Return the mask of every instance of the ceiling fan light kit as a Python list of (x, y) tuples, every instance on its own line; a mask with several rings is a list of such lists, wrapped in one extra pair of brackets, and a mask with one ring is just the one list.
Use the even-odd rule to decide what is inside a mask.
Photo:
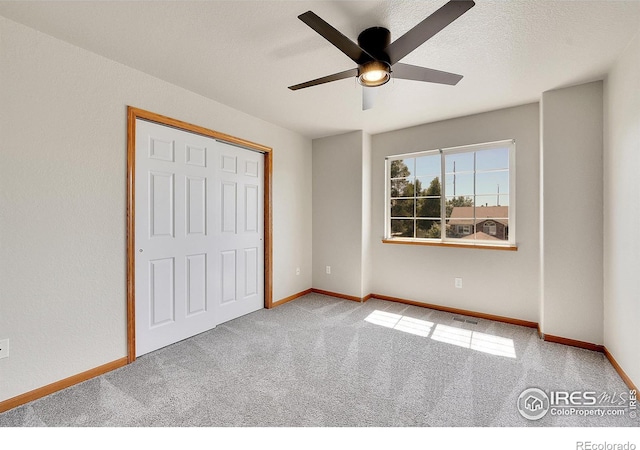
[[(357, 44), (348, 38), (311, 11), (301, 14), (298, 18), (317, 32), (357, 64), (357, 68), (333, 74), (289, 87), (293, 91), (356, 76), (359, 84), (367, 88), (382, 86), (390, 80), (392, 72), (394, 78), (450, 85), (455, 85), (462, 79), (461, 75), (400, 63), (399, 61), (447, 26), (475, 5), (473, 0), (451, 0), (392, 43), (389, 30), (382, 27), (373, 27), (365, 29), (358, 37)], [(363, 102), (363, 109), (371, 108), (371, 102)]]
[(368, 87), (375, 87), (380, 86), (388, 82), (391, 77), (391, 73), (390, 66), (386, 63), (382, 61), (373, 61), (366, 63), (359, 68), (358, 82), (363, 86)]

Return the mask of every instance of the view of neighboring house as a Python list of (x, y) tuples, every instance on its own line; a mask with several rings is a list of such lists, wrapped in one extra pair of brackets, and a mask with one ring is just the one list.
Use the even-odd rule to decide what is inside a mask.
[(449, 222), (450, 227), (448, 233), (453, 237), (459, 237), (465, 239), (490, 240), (508, 240), (509, 233), (508, 212), (508, 206), (483, 206), (477, 207), (471, 206), (453, 207)]

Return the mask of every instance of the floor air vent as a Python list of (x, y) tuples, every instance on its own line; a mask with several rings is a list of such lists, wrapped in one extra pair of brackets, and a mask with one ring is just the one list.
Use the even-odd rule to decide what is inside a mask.
[(478, 323), (477, 321), (473, 320), (456, 317), (454, 317), (453, 320), (465, 323), (474, 324), (472, 325), (477, 325)]

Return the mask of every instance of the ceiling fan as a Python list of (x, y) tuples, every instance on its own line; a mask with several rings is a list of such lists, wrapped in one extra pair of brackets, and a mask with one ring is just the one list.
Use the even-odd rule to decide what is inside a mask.
[(288, 87), (293, 91), (347, 78), (355, 77), (363, 87), (363, 110), (370, 109), (373, 105), (374, 90), (369, 88), (381, 86), (390, 80), (392, 73), (394, 78), (451, 85), (455, 85), (462, 79), (462, 75), (401, 63), (399, 61), (474, 6), (474, 1), (460, 0), (451, 0), (395, 41), (390, 43), (390, 31), (382, 27), (370, 27), (360, 33), (355, 43), (310, 10), (297, 17), (326, 39), (357, 64), (355, 68)]

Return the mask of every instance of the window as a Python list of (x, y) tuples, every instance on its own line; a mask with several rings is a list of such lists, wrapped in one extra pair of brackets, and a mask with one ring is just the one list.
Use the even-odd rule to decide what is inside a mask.
[(387, 240), (412, 241), (509, 246), (515, 246), (515, 142), (505, 141), (421, 152), (387, 157), (387, 184), (386, 195), (387, 199), (385, 236)]
[(496, 223), (492, 221), (487, 221), (483, 223), (483, 232), (492, 236), (496, 236)]

